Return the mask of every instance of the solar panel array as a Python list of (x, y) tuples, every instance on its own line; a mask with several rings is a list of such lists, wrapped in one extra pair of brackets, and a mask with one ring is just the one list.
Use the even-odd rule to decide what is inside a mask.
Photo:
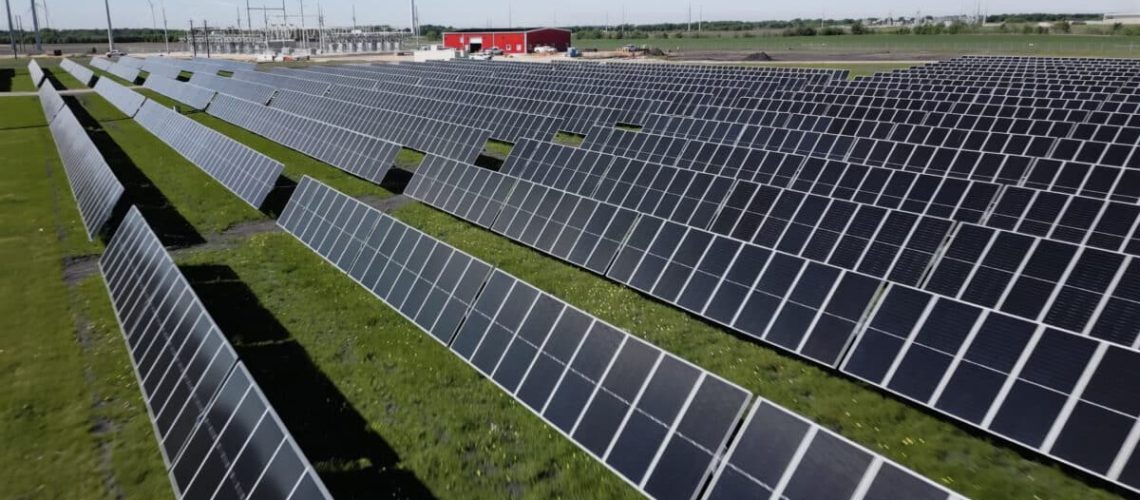
[(417, 150), (463, 161), (475, 162), (490, 135), (489, 131), (466, 127), (404, 113), (389, 111), (288, 90), (279, 90), (273, 98), (269, 106), (341, 127)]
[[(430, 153), (406, 190), (408, 195), (749, 336), (807, 357), (969, 425), (976, 426), (1130, 489), (1140, 491), (1140, 460), (1133, 460), (1140, 437), (1140, 393), (1130, 390), (1140, 373), (1121, 367), (1140, 366), (1140, 262), (1140, 210), (1138, 66), (1122, 60), (1002, 58), (964, 58), (848, 81), (835, 71), (579, 63), (548, 64), (448, 62), (274, 70), (281, 77), (333, 85), (325, 93), (315, 84), (296, 113), (325, 121), (345, 120), (337, 109), (364, 110), (338, 101), (480, 128), (515, 138), (515, 147), (499, 173)], [(561, 130), (587, 134), (580, 148), (548, 143), (547, 120), (532, 132), (488, 124), (496, 108), (518, 118), (546, 116)]]
[(271, 73), (254, 71), (234, 71), (232, 77), (235, 80), (252, 82), (273, 87), (282, 90), (294, 90), (309, 94), (322, 95), (329, 89), (330, 84), (316, 81), (296, 79)]
[(135, 117), (136, 121), (188, 160), (200, 168), (232, 192), (255, 208), (259, 208), (273, 188), (284, 167), (282, 163), (272, 159), (198, 122), (175, 111), (168, 109), (154, 101), (148, 100)]
[[(93, 239), (108, 221), (124, 191), (124, 187), (116, 177), (85, 130), (68, 107), (62, 106), (53, 117), (48, 117), (51, 132), (71, 189), (89, 238)], [(48, 86), (42, 86), (41, 94)]]
[(182, 68), (178, 65), (170, 61), (163, 57), (149, 57), (140, 64), (138, 68), (148, 73), (147, 77), (148, 81), (151, 77), (158, 76), (172, 80), (178, 79), (182, 72)]
[(380, 183), (391, 167), (400, 149), (398, 145), (346, 129), (220, 93), (216, 96), (207, 111), (212, 115), (309, 155), (352, 174), (375, 183)]
[(167, 97), (188, 105), (196, 109), (205, 109), (213, 98), (217, 91), (165, 77), (155, 74), (151, 74), (144, 83), (144, 87)]
[(119, 84), (107, 78), (99, 78), (94, 88), (97, 93), (108, 101), (120, 111), (129, 117), (133, 117), (146, 99), (145, 96)]
[(90, 61), (91, 66), (104, 71), (108, 71), (113, 63), (114, 62), (109, 59), (101, 57), (92, 57)]
[(177, 498), (331, 498), (324, 485), (227, 340), (138, 210), (133, 207), (100, 259), (100, 265), (167, 470)]
[(66, 105), (61, 96), (52, 85), (44, 85), (39, 88), (37, 92), (47, 122), (50, 123), (55, 117)]
[(60, 67), (79, 81), (83, 86), (90, 86), (91, 82), (94, 78), (94, 73), (88, 68), (79, 64), (68, 58), (63, 58), (60, 63)]
[[(724, 473), (708, 487), (709, 479), (725, 449), (755, 449), (766, 444), (764, 435), (745, 434), (745, 444), (728, 444), (751, 396), (748, 392), (661, 349), (624, 332), (488, 264), (455, 249), (367, 205), (307, 177), (303, 179), (277, 224), (440, 342), (545, 421), (643, 493), (656, 498), (694, 498), (704, 490), (733, 487)], [(953, 493), (890, 464), (878, 456), (833, 436), (834, 447), (873, 460), (876, 471), (888, 464), (881, 478), (868, 471), (880, 487), (905, 486), (934, 498), (951, 498)], [(850, 475), (841, 464), (820, 463), (802, 460), (803, 472), (824, 483)], [(751, 467), (751, 457), (738, 450), (731, 457), (742, 467)], [(784, 464), (785, 470), (800, 471), (801, 464)], [(766, 402), (764, 408), (789, 413)], [(754, 427), (761, 430), (768, 422), (758, 420)]]
[(115, 62), (105, 69), (107, 72), (128, 82), (133, 83), (140, 78), (140, 69), (129, 64), (125, 64), (121, 62)]
[(45, 74), (36, 61), (33, 59), (29, 61), (27, 68), (34, 87), (38, 88), (45, 81)]
[[(1024, 144), (1048, 144), (993, 159), (989, 144), (949, 128), (931, 150), (933, 129), (911, 124), (905, 114), (883, 114), (903, 91), (956, 93), (952, 81), (939, 89), (945, 75), (910, 85), (896, 73), (852, 82), (830, 82), (726, 106), (690, 109), (717, 119), (654, 113), (641, 133), (594, 126), (581, 149), (531, 140), (520, 140), (499, 174), (452, 162), (427, 161), (406, 191), (409, 195), (739, 331), (806, 356), (916, 402), (1133, 489), (1140, 488), (1140, 460), (1135, 460), (1140, 395), (1130, 390), (1140, 373), (1125, 366), (1139, 366), (1136, 288), (1140, 288), (1140, 264), (1134, 263), (1138, 178), (1127, 170), (1136, 138), (1125, 121), (1109, 131), (1107, 146), (1051, 137), (1026, 128)], [(566, 245), (588, 219), (574, 210), (585, 202), (588, 214), (596, 206), (635, 211), (632, 225), (606, 213), (591, 222), (597, 229), (621, 220), (611, 240), (624, 242), (611, 262), (606, 251), (591, 265), (567, 257)], [(1059, 180), (1081, 171), (1056, 162), (1090, 150), (1080, 182)], [(1063, 138), (1105, 130), (1102, 126), (1052, 128)], [(852, 104), (812, 105), (813, 96), (831, 91)], [(867, 117), (874, 110), (877, 118), (838, 122), (832, 116)], [(969, 113), (1005, 113), (980, 106), (964, 108)], [(928, 138), (911, 146), (910, 137)]]
[(207, 73), (195, 72), (190, 79), (191, 84), (214, 90), (219, 93), (224, 94), (260, 104), (267, 104), (275, 92), (275, 88), (269, 86), (236, 80)]
[(957, 498), (935, 483), (919, 476), (865, 448), (858, 445), (827, 429), (767, 401), (761, 399), (754, 405), (728, 455), (718, 468), (713, 484), (705, 498), (711, 500), (752, 498), (892, 500), (896, 499), (925, 500)]

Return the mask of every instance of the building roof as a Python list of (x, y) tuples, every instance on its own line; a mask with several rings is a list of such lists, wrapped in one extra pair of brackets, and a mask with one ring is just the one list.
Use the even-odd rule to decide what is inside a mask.
[(511, 32), (528, 32), (540, 30), (557, 30), (570, 32), (567, 30), (562, 28), (542, 27), (532, 27), (528, 28), (478, 28), (460, 29), (445, 31), (445, 33), (494, 33)]

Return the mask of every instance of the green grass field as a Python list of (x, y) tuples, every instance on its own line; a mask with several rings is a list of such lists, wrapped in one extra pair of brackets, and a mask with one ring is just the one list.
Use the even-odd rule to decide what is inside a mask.
[(868, 56), (898, 54), (929, 57), (942, 57), (965, 54), (1047, 55), (1060, 56), (1140, 57), (1140, 37), (1079, 35), (1023, 35), (1019, 34), (935, 35), (890, 35), (788, 37), (780, 36), (759, 36), (751, 38), (726, 37), (650, 39), (589, 39), (572, 41), (579, 48), (615, 49), (627, 44), (646, 45), (668, 51), (764, 51), (774, 55), (843, 55), (848, 54)]
[[(444, 498), (636, 498), (635, 491), (408, 322), (286, 233), (262, 232), (178, 251), (177, 261), (334, 494), (343, 498), (429, 494)], [(64, 282), (63, 258), (99, 252), (99, 244), (87, 244), (36, 99), (0, 97), (0, 145), (7, 176), (0, 178), (0, 292), (0, 375), (8, 390), (0, 392), (1, 467), (12, 480), (0, 481), (0, 498), (161, 498), (170, 489), (108, 299), (97, 275)], [(392, 213), (407, 223), (491, 263), (595, 315), (822, 424), (968, 496), (979, 498), (1111, 498), (1115, 496), (1001, 441), (965, 429), (815, 365), (737, 337), (678, 310), (414, 201)], [(134, 177), (162, 226), (213, 240), (216, 234), (245, 222), (270, 220), (245, 204), (93, 93), (71, 101), (93, 119), (90, 130), (118, 171)], [(393, 192), (354, 178), (320, 162), (199, 112), (187, 115), (285, 164), (288, 179), (311, 175), (351, 195), (377, 201)]]

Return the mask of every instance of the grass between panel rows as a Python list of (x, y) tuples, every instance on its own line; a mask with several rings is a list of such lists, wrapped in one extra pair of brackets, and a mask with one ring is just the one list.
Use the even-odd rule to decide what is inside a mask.
[(170, 488), (131, 366), (100, 277), (96, 275), (72, 275), (65, 283), (64, 260), (99, 251), (100, 244), (88, 243), (49, 130), (36, 97), (0, 99), (0, 169), (5, 173), (0, 178), (0, 385), (0, 470), (4, 470), (0, 498), (160, 498), (169, 496)]

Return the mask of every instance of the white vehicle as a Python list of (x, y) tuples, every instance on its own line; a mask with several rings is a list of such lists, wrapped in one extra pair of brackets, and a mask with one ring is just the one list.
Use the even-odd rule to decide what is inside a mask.
[(492, 60), (492, 55), (488, 53), (474, 53), (469, 56), (470, 59), (475, 60)]
[(534, 49), (534, 53), (544, 54), (557, 52), (556, 48), (549, 46), (539, 46)]

